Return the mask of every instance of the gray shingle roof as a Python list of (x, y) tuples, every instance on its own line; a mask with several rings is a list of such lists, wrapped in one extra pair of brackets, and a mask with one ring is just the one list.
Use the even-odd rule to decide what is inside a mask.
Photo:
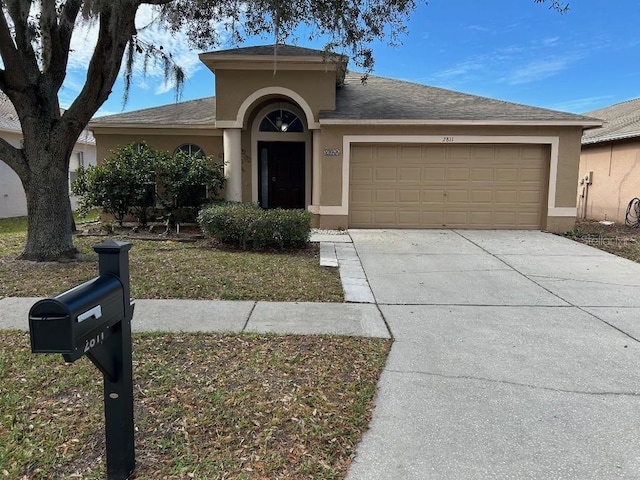
[(327, 53), (325, 51), (290, 45), (279, 44), (277, 45), (269, 45), (253, 46), (208, 52), (204, 55), (210, 54), (223, 55), (236, 55), (259, 56), (274, 56), (274, 50), (277, 49), (277, 55), (286, 56), (323, 56)]
[(208, 126), (213, 127), (215, 123), (216, 107), (215, 97), (206, 97), (206, 98), (176, 103), (118, 114), (94, 118), (90, 123), (90, 128), (103, 126), (129, 124), (137, 124), (160, 127), (163, 126)]
[[(486, 122), (502, 124), (517, 123), (566, 123), (574, 125), (598, 125), (598, 120), (584, 116), (501, 101), (403, 81), (369, 75), (366, 84), (361, 83), (361, 73), (348, 73), (343, 87), (338, 88), (336, 98), (336, 110), (321, 112), (320, 119), (328, 122), (337, 121), (380, 120), (450, 122)], [(215, 126), (215, 97), (206, 98), (97, 118), (90, 123), (90, 127), (125, 125), (137, 125), (154, 127), (171, 126)]]
[(582, 145), (640, 137), (640, 99), (634, 99), (607, 107), (589, 112), (586, 114), (606, 121), (601, 128), (586, 131), (583, 136), (582, 141)]
[(409, 82), (370, 75), (364, 85), (361, 80), (362, 75), (358, 73), (347, 73), (344, 86), (338, 89), (336, 97), (336, 110), (322, 112), (321, 119), (350, 120), (397, 120), (500, 122), (551, 122), (581, 124), (593, 124), (596, 120), (589, 117), (497, 100)]

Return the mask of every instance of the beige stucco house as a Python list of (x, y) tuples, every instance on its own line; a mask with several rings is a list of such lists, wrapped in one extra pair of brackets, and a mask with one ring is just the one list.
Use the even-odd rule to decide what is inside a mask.
[(601, 128), (585, 131), (582, 140), (582, 149), (579, 173), (578, 198), (578, 217), (596, 220), (607, 220), (624, 223), (628, 203), (634, 198), (640, 197), (640, 98), (590, 112), (586, 115), (604, 119), (604, 124)]
[[(0, 218), (18, 217), (27, 215), (26, 195), (19, 177), (7, 164), (0, 159)], [(0, 136), (10, 144), (18, 149), (22, 145), (23, 138), (21, 127), (17, 114), (12, 104), (4, 95), (0, 94)], [(75, 145), (70, 159), (69, 174), (69, 187), (76, 175), (77, 168), (81, 166), (86, 167), (96, 164), (96, 145), (92, 134), (88, 130), (84, 130)], [(76, 208), (77, 202), (75, 196), (70, 196), (72, 208)]]
[(215, 75), (215, 97), (207, 98), (94, 119), (90, 125), (96, 139), (98, 159), (104, 158), (115, 147), (143, 140), (156, 149), (190, 149), (224, 159), (227, 179), (225, 195), (228, 200), (257, 202), (265, 207), (301, 207), (313, 212), (315, 225), (324, 228), (466, 228), (570, 230), (575, 220), (580, 142), (584, 129), (602, 124), (592, 118), (489, 99), (373, 75), (363, 83), (359, 74), (346, 73), (347, 58), (309, 49), (283, 45), (240, 48), (201, 54), (200, 58)]

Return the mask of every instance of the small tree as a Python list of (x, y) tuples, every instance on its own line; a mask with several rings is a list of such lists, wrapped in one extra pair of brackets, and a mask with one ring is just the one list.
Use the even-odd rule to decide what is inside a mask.
[(165, 157), (157, 163), (156, 168), (158, 187), (158, 197), (167, 215), (167, 222), (169, 229), (175, 224), (176, 210), (184, 208), (189, 208), (196, 211), (212, 197), (216, 197), (224, 186), (225, 180), (222, 164), (215, 161), (213, 157), (201, 157), (190, 155), (182, 151), (177, 151), (174, 155)]
[(86, 214), (91, 208), (100, 207), (107, 213), (113, 214), (121, 226), (127, 214), (136, 216), (142, 224), (146, 224), (148, 209), (154, 205), (155, 199), (155, 165), (168, 154), (153, 150), (145, 144), (132, 144), (113, 151), (111, 156), (99, 165), (90, 167), (86, 170), (80, 170), (77, 178), (72, 185), (72, 192), (80, 197), (79, 206), (79, 213)]

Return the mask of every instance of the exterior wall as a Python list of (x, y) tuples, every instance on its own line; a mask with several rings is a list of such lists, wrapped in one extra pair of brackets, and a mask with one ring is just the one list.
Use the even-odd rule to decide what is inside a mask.
[[(313, 137), (320, 142), (319, 148), (314, 144), (313, 149), (319, 151), (320, 193), (320, 204), (312, 209), (315, 224), (323, 228), (348, 227), (348, 194), (346, 200), (343, 179), (348, 177), (348, 167), (345, 163), (345, 136), (383, 136), (403, 138), (419, 136), (430, 137), (429, 143), (474, 143), (474, 138), (486, 143), (502, 143), (498, 138), (516, 137), (518, 143), (549, 143), (550, 163), (556, 162), (547, 183), (552, 189), (551, 195), (545, 194), (545, 199), (549, 197), (549, 203), (543, 206), (542, 228), (550, 231), (559, 232), (570, 230), (575, 222), (576, 204), (575, 187), (577, 183), (580, 152), (581, 127), (540, 127), (522, 126), (506, 127), (484, 126), (403, 126), (363, 125), (322, 125), (319, 135)], [(222, 158), (222, 129), (183, 129), (179, 130), (98, 128), (94, 132), (98, 147), (98, 159), (102, 160), (110, 150), (122, 145), (144, 140), (154, 148), (172, 151), (180, 145), (186, 143), (194, 143), (203, 148), (206, 154)], [(264, 105), (264, 98), (256, 102), (256, 108), (248, 111), (241, 141), (242, 155), (242, 200), (249, 201), (253, 200), (253, 176), (251, 127), (257, 106)], [(248, 89), (235, 97), (238, 101), (264, 85), (263, 80), (247, 81)], [(460, 136), (471, 140), (459, 141)]]
[[(557, 139), (557, 161), (556, 180), (551, 182), (555, 190), (552, 204), (544, 206), (543, 211), (547, 213), (547, 207), (553, 206), (548, 215), (543, 215), (542, 228), (559, 232), (570, 230), (575, 221), (575, 210), (576, 206), (575, 187), (578, 177), (578, 166), (580, 158), (580, 140), (583, 130), (579, 127), (504, 127), (482, 126), (381, 126), (323, 125), (320, 137), (321, 141), (321, 152), (339, 153), (335, 156), (322, 155), (321, 160), (321, 173), (322, 179), (321, 206), (343, 206), (344, 191), (342, 182), (344, 174), (343, 165), (345, 154), (343, 145), (345, 136), (381, 135), (392, 136), (429, 136), (440, 138), (442, 142), (456, 142), (456, 136), (483, 137), (490, 141), (490, 137), (523, 137), (522, 143), (527, 143), (526, 137), (541, 137)], [(345, 223), (337, 226), (346, 227), (347, 216), (336, 214), (336, 217), (342, 217)], [(330, 221), (323, 214), (320, 223)]]
[(592, 185), (578, 184), (578, 217), (593, 220), (607, 220), (619, 223), (624, 223), (627, 206), (630, 200), (640, 196), (640, 141), (635, 140), (584, 146), (581, 155), (579, 170), (579, 180), (592, 172)]
[(194, 129), (175, 130), (149, 129), (124, 129), (98, 128), (93, 132), (96, 139), (97, 155), (98, 163), (110, 156), (112, 151), (118, 148), (132, 143), (145, 141), (151, 147), (157, 150), (164, 150), (172, 152), (181, 145), (189, 143), (197, 145), (202, 148), (206, 155), (211, 155), (222, 161), (222, 132), (211, 129), (205, 131)]
[(312, 110), (314, 117), (318, 118), (320, 110), (335, 110), (336, 73), (332, 70), (324, 71), (315, 70), (305, 71), (275, 70), (257, 71), (216, 70), (216, 121), (234, 121), (243, 102), (256, 91), (269, 87), (277, 87), (289, 89), (304, 98)]
[[(0, 160), (0, 218), (23, 216), (27, 216), (27, 206), (25, 193), (20, 180), (18, 176), (7, 164)], [(96, 146), (91, 144), (77, 143), (73, 151), (73, 156), (81, 152), (85, 167), (96, 164)], [(21, 133), (7, 132), (0, 133), (0, 135), (14, 147), (19, 147), (22, 137)], [(70, 196), (72, 209), (77, 208), (77, 202), (75, 196)]]

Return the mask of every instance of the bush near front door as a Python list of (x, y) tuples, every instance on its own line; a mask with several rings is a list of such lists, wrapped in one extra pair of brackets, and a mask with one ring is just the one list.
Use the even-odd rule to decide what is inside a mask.
[(272, 209), (266, 210), (253, 203), (220, 203), (203, 208), (198, 215), (198, 221), (205, 235), (222, 243), (229, 244), (247, 250), (262, 250), (274, 248), (280, 249), (291, 248), (305, 248), (308, 244), (311, 231), (311, 213), (301, 209)]

